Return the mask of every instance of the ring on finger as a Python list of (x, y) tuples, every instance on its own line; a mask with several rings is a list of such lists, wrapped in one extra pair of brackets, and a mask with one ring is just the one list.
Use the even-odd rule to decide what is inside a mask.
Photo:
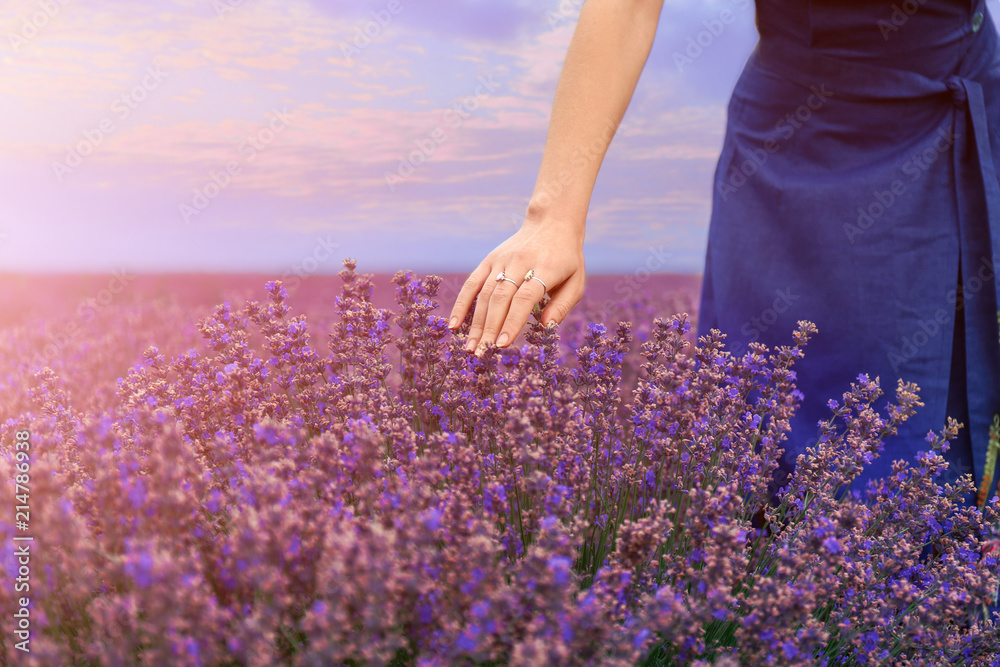
[(525, 281), (531, 280), (535, 280), (541, 283), (547, 294), (547, 286), (541, 279), (534, 275), (534, 269), (530, 269), (527, 273), (524, 278)]
[(515, 285), (515, 289), (521, 287), (513, 280), (505, 276), (505, 271), (500, 271), (496, 277), (496, 282), (503, 280), (510, 282)]

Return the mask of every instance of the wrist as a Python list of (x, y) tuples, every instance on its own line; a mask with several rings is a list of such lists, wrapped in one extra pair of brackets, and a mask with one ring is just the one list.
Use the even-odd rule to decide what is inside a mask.
[(581, 247), (584, 243), (586, 220), (586, 211), (581, 212), (573, 212), (557, 209), (553, 206), (533, 198), (529, 203), (525, 216), (523, 228), (538, 230), (544, 229), (549, 230), (557, 230), (563, 233)]

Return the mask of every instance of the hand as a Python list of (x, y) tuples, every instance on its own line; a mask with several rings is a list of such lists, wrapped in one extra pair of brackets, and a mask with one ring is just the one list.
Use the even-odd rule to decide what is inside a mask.
[[(551, 299), (542, 314), (542, 324), (561, 323), (583, 295), (585, 276), (582, 236), (572, 233), (566, 225), (527, 223), (518, 231), (488, 254), (466, 281), (454, 304), (449, 327), (455, 329), (463, 321), (474, 298), (478, 295), (466, 349), (480, 356), (487, 345), (494, 342), (500, 347), (508, 346), (521, 331), (532, 311), (547, 291)], [(544, 283), (524, 278), (529, 269)], [(497, 281), (496, 276), (501, 271), (518, 285), (505, 280)]]

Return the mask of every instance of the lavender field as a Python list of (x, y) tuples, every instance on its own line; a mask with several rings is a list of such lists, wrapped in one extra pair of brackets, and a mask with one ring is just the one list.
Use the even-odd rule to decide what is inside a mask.
[[(531, 321), (512, 346), (476, 357), (461, 350), (471, 318), (453, 333), (444, 319), (465, 276), (370, 275), (347, 260), (340, 276), (274, 279), (260, 276), (3, 276), (0, 300), (0, 475), (3, 481), (0, 663), (15, 665), (998, 665), (1000, 637), (987, 611), (999, 586), (995, 543), (999, 499), (980, 509), (962, 505), (972, 480), (942, 486), (942, 449), (957, 427), (950, 423), (915, 461), (896, 463), (895, 475), (858, 494), (841, 493), (864, 461), (880, 454), (880, 440), (920, 407), (916, 386), (881, 387), (863, 375), (845, 396), (831, 396), (831, 418), (816, 449), (803, 457), (776, 505), (769, 504), (771, 475), (798, 400), (794, 370), (815, 328), (802, 322), (779, 350), (757, 345), (731, 356), (720, 337), (694, 340), (698, 276), (596, 276), (588, 279), (587, 299), (557, 328)], [(896, 399), (881, 413), (872, 407), (883, 391)]]

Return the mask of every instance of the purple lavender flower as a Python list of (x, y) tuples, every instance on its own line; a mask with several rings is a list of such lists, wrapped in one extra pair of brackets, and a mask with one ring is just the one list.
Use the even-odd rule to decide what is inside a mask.
[[(147, 663), (433, 664), (464, 662), (539, 664), (811, 664), (908, 662), (990, 664), (1000, 644), (982, 612), (997, 590), (996, 539), (1000, 498), (981, 509), (965, 508), (966, 481), (942, 486), (943, 452), (958, 427), (950, 423), (913, 462), (898, 461), (888, 479), (843, 493), (862, 465), (882, 455), (881, 440), (920, 406), (915, 386), (898, 383), (895, 402), (875, 410), (882, 388), (866, 375), (828, 405), (832, 415), (790, 478), (771, 484), (797, 404), (796, 364), (815, 328), (802, 322), (785, 348), (752, 344), (734, 356), (718, 331), (694, 342), (688, 317), (654, 318), (658, 308), (638, 302), (626, 306), (645, 320), (605, 324), (582, 316), (550, 329), (531, 321), (521, 346), (471, 356), (462, 349), (472, 318), (451, 332), (438, 312), (443, 279), (401, 272), (392, 278), (398, 313), (378, 305), (373, 281), (347, 260), (339, 298), (288, 303), (291, 286), (268, 282), (264, 301), (208, 307), (198, 326), (175, 326), (184, 314), (146, 303), (132, 311), (110, 309), (100, 328), (90, 328), (45, 369), (17, 363), (21, 353), (45, 344), (44, 332), (0, 331), (6, 366), (0, 396), (10, 417), (0, 426), (0, 467), (14, 480), (17, 430), (32, 432), (32, 524), (56, 541), (41, 552), (31, 614), (46, 631), (45, 660), (54, 664), (140, 659)], [(0, 520), (0, 532), (11, 544), (17, 525)], [(0, 586), (0, 600), (13, 605), (13, 586)]]

